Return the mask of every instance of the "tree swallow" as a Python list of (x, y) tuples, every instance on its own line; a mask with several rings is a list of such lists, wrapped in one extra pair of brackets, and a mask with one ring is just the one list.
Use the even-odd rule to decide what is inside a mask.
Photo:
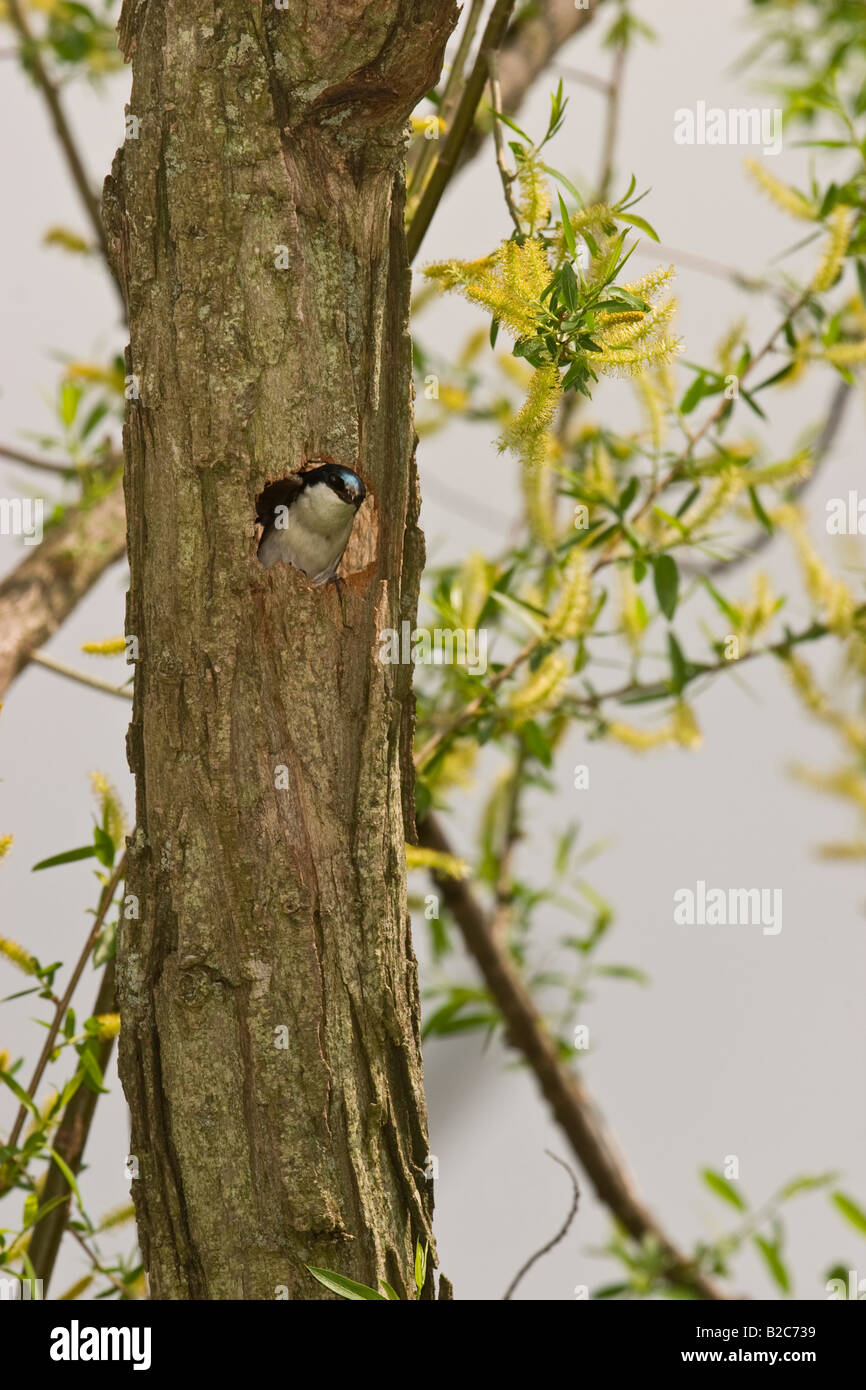
[(366, 495), (365, 485), (359, 476), (350, 469), (333, 463), (324, 463), (305, 472), (293, 474), (266, 487), (257, 500), (257, 520), (263, 529), (257, 552), (259, 560), (267, 568), (279, 563), (289, 563), (306, 575), (314, 585), (322, 585), (333, 580), (349, 539), (356, 514)]

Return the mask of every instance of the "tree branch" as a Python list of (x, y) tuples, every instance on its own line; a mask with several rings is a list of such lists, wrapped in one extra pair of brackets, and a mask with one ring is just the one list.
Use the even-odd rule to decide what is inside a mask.
[(577, 1180), (570, 1166), (547, 1149), (545, 1152), (568, 1173), (572, 1186), (572, 1199), (569, 1211), (561, 1228), (551, 1240), (530, 1256), (514, 1277), (503, 1297), (503, 1301), (509, 1301), (520, 1282), (533, 1265), (565, 1238), (577, 1213), (580, 1195)]
[[(40, 1196), (40, 1206), (66, 1193), (67, 1200), (50, 1210), (35, 1227), (28, 1248), (28, 1254), (34, 1269), (36, 1278), (42, 1280), (47, 1291), (68, 1219), (71, 1193), (66, 1177), (53, 1159), (48, 1169)], [(99, 1094), (82, 1083), (66, 1106), (52, 1145), (75, 1176), (80, 1170)], [(105, 967), (92, 1012), (96, 1016), (116, 1011), (114, 961), (110, 961)], [(103, 1076), (110, 1059), (114, 1040), (110, 1037), (100, 1044), (97, 1061)], [(111, 1277), (87, 1250), (100, 1272)]]
[(47, 532), (41, 545), (34, 547), (0, 583), (0, 696), (6, 691), (16, 675), (68, 617), (110, 565), (121, 559), (125, 552), (125, 516), (122, 490), (118, 487), (94, 504), (70, 509), (61, 521)]
[(425, 187), (407, 232), (407, 242), (410, 261), (414, 260), (444, 192), (456, 168), (464, 145), (471, 130), (489, 73), (489, 56), (501, 46), (516, 0), (496, 0), (480, 43), (473, 67), (456, 109), (451, 127), (446, 136), (442, 150)]
[(91, 185), (62, 105), (57, 87), (51, 78), (42, 59), (38, 42), (31, 30), (25, 12), (18, 0), (8, 0), (7, 8), (10, 21), (20, 37), (22, 53), (26, 58), (28, 68), (41, 91), (48, 107), (61, 148), (81, 202), (112, 280), (120, 294), (120, 289), (111, 264), (107, 239), (101, 216), (99, 201)]
[[(44, 1045), (27, 1090), (28, 1095), (34, 1100), (56, 1042), (56, 1038), (89, 956), (96, 943), (118, 886), (125, 876), (127, 857), (125, 852), (119, 860), (111, 876), (102, 891), (96, 916), (82, 951), (63, 995), (56, 1005), (54, 1017), (48, 1031)], [(7, 1142), (9, 1148), (14, 1149), (17, 1144), (28, 1112), (22, 1103)]]
[(51, 658), (40, 652), (34, 652), (31, 657), (31, 661), (68, 679), (94, 689), (131, 701), (134, 697), (131, 690), (116, 686), (68, 666)]
[[(706, 1300), (722, 1300), (728, 1296), (677, 1248), (640, 1200), (612, 1136), (583, 1083), (561, 1061), (558, 1051), (514, 962), (497, 945), (491, 933), (487, 915), (466, 880), (454, 880), (434, 875), (435, 881), (503, 1017), (508, 1043), (521, 1052), (534, 1074), (541, 1091), (590, 1180), (598, 1197), (637, 1242), (652, 1237), (667, 1258), (666, 1279), (672, 1284), (687, 1288)], [(419, 843), (444, 854), (454, 853), (437, 815), (430, 813), (419, 827)]]

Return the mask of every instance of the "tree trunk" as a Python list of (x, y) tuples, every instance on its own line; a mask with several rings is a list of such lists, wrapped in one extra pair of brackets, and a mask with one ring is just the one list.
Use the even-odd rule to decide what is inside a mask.
[[(134, 75), (127, 136), (105, 188), (106, 226), (129, 306), (131, 399), (125, 433), (130, 588), (126, 628), (140, 649), (128, 750), (137, 785), (137, 819), (127, 886), (140, 915), (123, 923), (119, 948), (120, 1064), (140, 1176), (132, 1185), (152, 1297), (167, 1299), (328, 1298), (303, 1266), (324, 1266), (370, 1284), (383, 1277), (411, 1297), (414, 1242), (430, 1239), (431, 1199), (419, 1040), (417, 983), (406, 906), (404, 843), (413, 833), (411, 668), (379, 663), (379, 632), (414, 619), (423, 553), (413, 452), (407, 265), (403, 226), (404, 127), (408, 111), (437, 78), (454, 0), (289, 0), (285, 8), (228, 0), (219, 8), (194, 0), (124, 0), (119, 32)], [(345, 561), (345, 587), (313, 588), (289, 565), (265, 570), (255, 557), (254, 502), (265, 484), (320, 456), (356, 468), (369, 488)]]

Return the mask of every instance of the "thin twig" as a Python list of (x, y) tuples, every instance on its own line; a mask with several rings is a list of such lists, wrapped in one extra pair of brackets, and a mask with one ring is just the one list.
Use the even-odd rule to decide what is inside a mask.
[(428, 741), (415, 755), (415, 768), (420, 771), (428, 764), (443, 742), (461, 727), (472, 720), (481, 710), (490, 694), (519, 669), (531, 656), (543, 639), (533, 637), (506, 666), (492, 676), (482, 693), (470, 702), (447, 728), (432, 736)]
[(7, 10), (11, 23), (18, 33), (28, 68), (42, 92), (49, 110), (68, 167), (112, 280), (119, 290), (112, 266), (107, 239), (100, 212), (99, 202), (90, 183), (60, 99), (58, 88), (52, 80), (42, 59), (38, 40), (33, 35), (23, 8), (18, 0), (8, 0)]
[[(58, 1004), (41, 1053), (27, 1090), (28, 1095), (33, 1101), (52, 1053), (67, 1009), (76, 989), (90, 954), (95, 945), (114, 897), (115, 892), (126, 872), (127, 856), (124, 851), (109, 880), (103, 888), (94, 922), (65, 991)], [(28, 1111), (22, 1103), (6, 1145), (11, 1149), (16, 1148)]]
[[(35, 1226), (27, 1249), (37, 1279), (41, 1280), (44, 1291), (48, 1289), (69, 1217), (71, 1191), (65, 1174), (52, 1159), (48, 1169), (40, 1196), (40, 1205), (49, 1203), (54, 1199), (65, 1195), (67, 1200), (54, 1206)], [(53, 1147), (75, 1176), (80, 1170), (98, 1099), (98, 1093), (82, 1083), (68, 1101), (54, 1137)], [(93, 1017), (116, 1011), (115, 982), (115, 965), (113, 959), (106, 964), (92, 1010)], [(96, 1060), (101, 1073), (105, 1074), (113, 1050), (114, 1038), (108, 1037), (99, 1044)]]
[[(814, 465), (807, 475), (791, 489), (790, 500), (795, 501), (801, 498), (814, 482), (821, 466), (828, 456), (842, 423), (852, 392), (850, 384), (841, 380), (835, 387), (827, 416), (813, 448)], [(712, 577), (721, 573), (728, 573), (759, 553), (775, 538), (775, 534), (762, 528), (738, 549), (737, 553), (729, 558), (715, 561), (707, 566), (682, 565), (683, 574)]]
[(578, 1211), (580, 1194), (576, 1177), (570, 1166), (563, 1160), (549, 1150), (544, 1150), (547, 1155), (567, 1172), (572, 1184), (572, 1199), (570, 1209), (563, 1225), (556, 1235), (527, 1260), (514, 1277), (503, 1297), (503, 1301), (510, 1300), (519, 1283), (534, 1264), (564, 1239), (567, 1234)]
[(123, 1295), (126, 1301), (129, 1297), (129, 1290), (113, 1273), (103, 1266), (96, 1255), (90, 1248), (81, 1234), (70, 1226), (69, 1231), (86, 1253), (94, 1269), (107, 1278)]
[(606, 203), (614, 172), (614, 164), (622, 95), (622, 89), (627, 50), (627, 43), (623, 40), (616, 45), (613, 62), (612, 74), (607, 93), (605, 127), (602, 144), (601, 167), (598, 184), (597, 202)]
[(493, 118), (493, 132), (497, 164), (505, 201), (512, 221), (519, 234), (522, 230), (520, 216), (514, 201), (512, 186), (515, 176), (508, 168), (505, 151), (505, 144), (500, 116), (502, 111), (501, 87), (499, 74), (498, 55), (495, 51), (490, 53), (488, 61), (490, 76), (491, 107)]
[[(454, 61), (444, 87), (439, 113), (446, 134), (450, 127), (451, 117), (459, 100), (469, 54), (484, 7), (484, 0), (472, 0), (468, 15), (462, 31)], [(409, 195), (413, 200), (423, 188), (424, 181), (434, 158), (436, 142), (424, 139), (414, 157), (410, 162), (410, 174)]]
[(462, 148), (471, 130), (488, 76), (489, 55), (499, 47), (503, 40), (516, 0), (496, 0), (483, 35), (470, 76), (466, 84), (442, 149), (408, 227), (407, 238), (409, 261), (414, 260), (443, 194), (456, 168)]
[(593, 88), (609, 97), (612, 85), (610, 81), (586, 70), (575, 68), (569, 65), (556, 64), (554, 71), (562, 76)]
[[(466, 880), (456, 880), (434, 875), (435, 881), (503, 1017), (507, 1042), (520, 1051), (535, 1075), (541, 1091), (599, 1197), (636, 1241), (652, 1238), (665, 1258), (664, 1278), (673, 1285), (689, 1289), (703, 1299), (720, 1300), (728, 1296), (674, 1244), (640, 1200), (611, 1133), (581, 1080), (565, 1065), (516, 964), (492, 937), (488, 916)], [(429, 812), (419, 827), (419, 844), (442, 853), (452, 853), (451, 845), (436, 814)]]
[(122, 687), (118, 687), (57, 661), (41, 652), (34, 652), (31, 657), (31, 661), (50, 671), (83, 685), (126, 700), (133, 700), (132, 692)]
[(748, 276), (735, 267), (705, 256), (660, 243), (642, 241), (637, 244), (635, 254), (639, 256), (649, 256), (656, 260), (660, 257), (687, 269), (691, 269), (731, 283), (741, 290), (751, 293), (756, 293), (777, 288), (771, 281), (763, 277)]
[(0, 457), (31, 468), (69, 478), (75, 476), (79, 471), (76, 465), (69, 463), (65, 464), (45, 459), (29, 453), (4, 445), (0, 444)]

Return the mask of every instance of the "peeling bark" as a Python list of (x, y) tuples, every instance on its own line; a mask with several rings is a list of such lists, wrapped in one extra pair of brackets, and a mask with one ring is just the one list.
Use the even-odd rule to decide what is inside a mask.
[[(141, 129), (117, 154), (104, 201), (108, 236), (130, 311), (128, 370), (140, 384), (125, 425), (125, 485), (131, 582), (126, 629), (140, 644), (128, 757), (136, 778), (137, 825), (126, 892), (138, 897), (140, 919), (123, 922), (118, 957), (121, 1075), (132, 1113), (131, 1150), (141, 1165), (133, 1188), (152, 1296), (167, 1299), (329, 1298), (303, 1265), (325, 1266), (372, 1285), (382, 1276), (409, 1298), (415, 1239), (430, 1239), (431, 1203), (419, 1038), (417, 985), (405, 897), (404, 839), (413, 837), (411, 668), (379, 663), (379, 631), (414, 619), (423, 554), (413, 453), (407, 266), (403, 225), (404, 124), (409, 110), (437, 78), (454, 0), (290, 0), (287, 11), (228, 0), (220, 9), (196, 0), (125, 0), (119, 32), (134, 69), (130, 109)], [(266, 482), (323, 455), (357, 469), (372, 495), (343, 590), (313, 588), (288, 565), (266, 570), (255, 560), (254, 503)]]

